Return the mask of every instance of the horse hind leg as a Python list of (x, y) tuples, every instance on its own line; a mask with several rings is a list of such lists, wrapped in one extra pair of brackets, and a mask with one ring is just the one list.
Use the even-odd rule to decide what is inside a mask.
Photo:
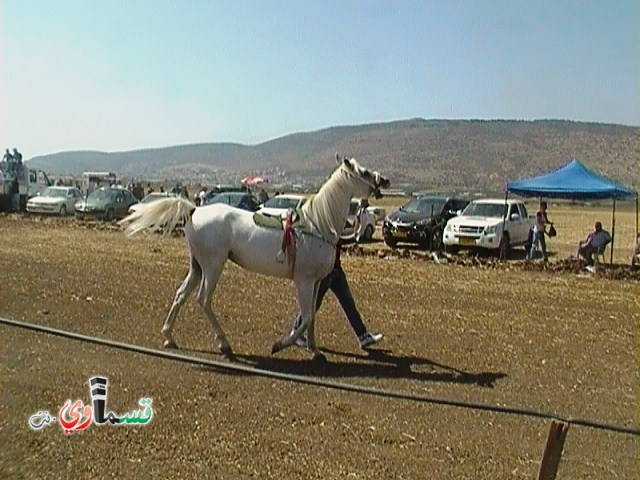
[(222, 259), (221, 261), (215, 262), (207, 266), (203, 273), (203, 280), (199, 291), (197, 295), (197, 300), (203, 311), (205, 317), (208, 321), (212, 328), (215, 336), (217, 338), (220, 350), (223, 355), (230, 357), (233, 353), (228, 340), (211, 306), (214, 293), (226, 259)]
[(315, 316), (315, 307), (319, 286), (319, 282), (296, 282), (296, 292), (302, 320), (301, 324), (296, 328), (276, 341), (273, 345), (271, 353), (274, 354), (292, 345), (296, 339), (306, 331), (308, 334), (308, 348), (313, 354), (313, 358), (321, 360), (325, 357), (318, 348), (315, 341), (315, 333), (312, 328)]
[(195, 259), (191, 256), (191, 263), (189, 271), (183, 282), (177, 291), (172, 305), (162, 328), (162, 333), (165, 339), (163, 347), (167, 348), (178, 348), (172, 337), (171, 332), (180, 309), (190, 294), (201, 281), (202, 277), (202, 269)]

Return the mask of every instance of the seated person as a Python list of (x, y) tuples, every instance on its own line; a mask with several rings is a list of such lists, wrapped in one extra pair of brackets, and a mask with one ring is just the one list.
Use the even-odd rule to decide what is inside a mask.
[(594, 231), (589, 234), (584, 242), (580, 242), (579, 246), (578, 255), (586, 260), (588, 266), (593, 266), (593, 254), (596, 254), (609, 243), (610, 243), (612, 239), (610, 234), (606, 231), (602, 229), (602, 225), (599, 221), (595, 223)]
[(638, 233), (632, 254), (631, 265), (633, 269), (640, 269), (640, 233)]

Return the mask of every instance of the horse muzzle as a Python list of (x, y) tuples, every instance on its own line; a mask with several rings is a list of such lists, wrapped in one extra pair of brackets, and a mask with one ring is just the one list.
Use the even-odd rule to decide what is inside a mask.
[(380, 190), (382, 188), (389, 188), (391, 184), (389, 180), (381, 175), (376, 171), (374, 175), (375, 181), (372, 193), (377, 200), (383, 197), (383, 196)]

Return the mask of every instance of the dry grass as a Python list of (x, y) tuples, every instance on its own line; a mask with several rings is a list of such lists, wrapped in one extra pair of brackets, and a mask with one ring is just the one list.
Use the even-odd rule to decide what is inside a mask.
[[(0, 478), (311, 478), (534, 478), (550, 424), (546, 420), (361, 395), (197, 367), (30, 332), (0, 325), (2, 358), (0, 382)], [(230, 264), (225, 269), (213, 304), (241, 362), (254, 366), (423, 395), (531, 409), (637, 427), (640, 422), (638, 407), (638, 339), (640, 282), (564, 272), (525, 270), (518, 261), (496, 269), (479, 263), (439, 265), (414, 258), (346, 255), (343, 263), (365, 322), (386, 337), (370, 355), (360, 352), (334, 299), (329, 295), (318, 315), (319, 344), (327, 351), (328, 365), (309, 363), (307, 353), (294, 348), (272, 357), (268, 352), (273, 341), (286, 330), (296, 310), (290, 282), (249, 273)], [(144, 235), (127, 240), (116, 227), (77, 224), (73, 219), (45, 219), (4, 215), (0, 216), (1, 271), (0, 316), (22, 320), (156, 348), (161, 347), (160, 327), (175, 291), (188, 269), (184, 239)], [(128, 411), (142, 395), (154, 397), (155, 417), (147, 427), (92, 427), (66, 438), (57, 424), (38, 432), (30, 431), (26, 420), (38, 410), (58, 411), (67, 398), (89, 400), (87, 378), (101, 373), (110, 379), (109, 407), (117, 412)], [(634, 436), (575, 426), (570, 429), (558, 478), (635, 478), (640, 457), (640, 438)], [(569, 254), (594, 220), (610, 215), (605, 208), (574, 208), (552, 205), (549, 211), (561, 234), (549, 244), (557, 259)], [(176, 324), (175, 337), (184, 352), (209, 358), (221, 357), (194, 301), (187, 302)], [(625, 239), (634, 214), (620, 211), (617, 226), (620, 262), (631, 245)], [(386, 249), (379, 240), (368, 248)]]

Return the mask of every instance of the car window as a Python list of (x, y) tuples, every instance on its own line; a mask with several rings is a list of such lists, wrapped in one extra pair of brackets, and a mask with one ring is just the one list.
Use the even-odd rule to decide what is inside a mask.
[(209, 201), (210, 204), (220, 203), (229, 204), (229, 196), (224, 193), (219, 193)]
[(455, 206), (454, 209), (456, 212), (460, 210), (464, 210), (469, 203), (468, 201), (464, 200), (458, 200), (455, 202)]
[(524, 218), (528, 218), (528, 213), (525, 205), (524, 204), (520, 204), (520, 207), (522, 211), (522, 217)]
[(264, 206), (270, 208), (287, 209), (294, 208), (298, 205), (299, 201), (301, 205), (305, 202), (301, 202), (299, 198), (283, 197), (274, 197), (266, 202), (265, 202)]
[(504, 204), (490, 203), (470, 203), (463, 212), (463, 216), (473, 216), (488, 217), (503, 218), (506, 209)]
[(434, 215), (440, 213), (443, 209), (445, 203), (445, 199), (431, 198), (424, 198), (419, 200), (417, 211), (424, 214), (429, 215)]

